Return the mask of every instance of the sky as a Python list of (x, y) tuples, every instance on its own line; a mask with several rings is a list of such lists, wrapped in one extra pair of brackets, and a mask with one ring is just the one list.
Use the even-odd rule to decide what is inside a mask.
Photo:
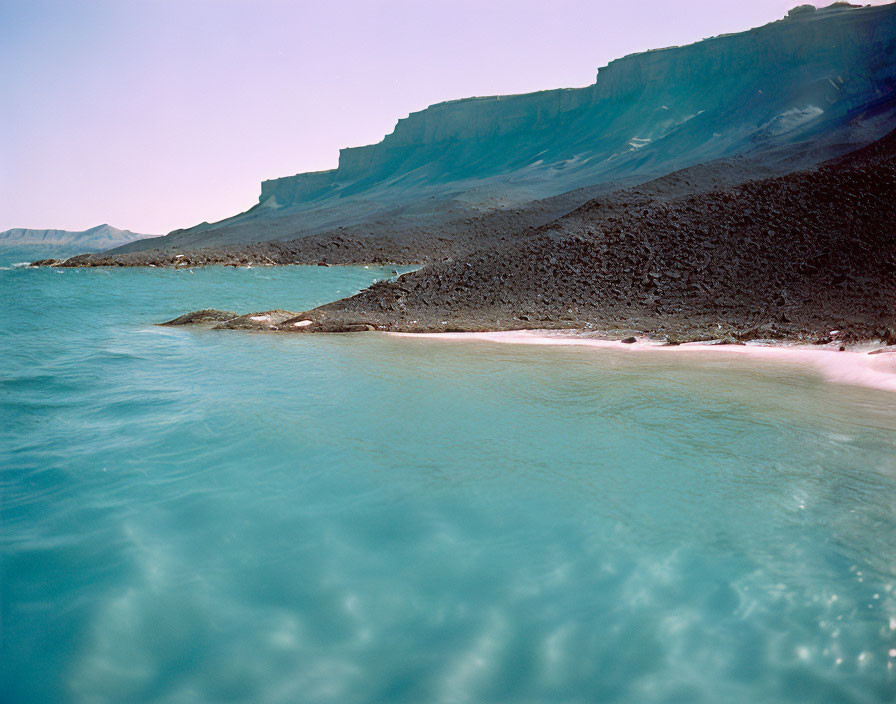
[(336, 168), (339, 148), (377, 142), (394, 128), (397, 119), (434, 103), (467, 96), (515, 93), (592, 84), (598, 67), (624, 55), (653, 48), (690, 43), (717, 34), (745, 30), (782, 17), (800, 0), (315, 0), (0, 0), (0, 231), (13, 227), (83, 229), (102, 223), (153, 235), (232, 215), (256, 204), (262, 180), (308, 171)]

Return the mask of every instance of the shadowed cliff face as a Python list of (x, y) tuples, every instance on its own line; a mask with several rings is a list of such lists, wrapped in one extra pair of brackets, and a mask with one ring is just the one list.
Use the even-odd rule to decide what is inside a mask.
[(405, 222), (437, 223), (498, 208), (513, 207), (595, 184), (633, 185), (694, 164), (742, 156), (783, 174), (869, 143), (891, 130), (896, 119), (896, 5), (859, 8), (839, 3), (826, 9), (798, 8), (782, 20), (747, 32), (711, 38), (689, 46), (656, 50), (619, 59), (600, 69), (595, 84), (584, 88), (552, 90), (529, 94), (465, 99), (437, 104), (399, 121), (394, 131), (376, 145), (341, 150), (338, 169), (264, 181), (258, 206), (225, 221), (174, 232), (169, 237), (121, 248), (123, 252), (160, 247), (185, 249), (268, 240), (285, 240), (347, 226), (368, 230), (371, 235), (393, 234)]
[(803, 11), (765, 27), (743, 33), (710, 39), (687, 47), (664, 49), (625, 57), (600, 70), (596, 83), (586, 88), (553, 90), (530, 94), (467, 99), (438, 104), (399, 121), (396, 129), (377, 145), (341, 150), (338, 170), (264, 182), (261, 202), (274, 198), (281, 207), (325, 197), (330, 190), (342, 195), (387, 185), (393, 191), (424, 189), (438, 184), (503, 175), (526, 182), (551, 181), (542, 188), (566, 190), (607, 176), (626, 177), (652, 170), (665, 172), (761, 144), (765, 140), (791, 133), (794, 137), (874, 102), (891, 91), (896, 80), (896, 12), (893, 7), (853, 9), (832, 7), (824, 11)]

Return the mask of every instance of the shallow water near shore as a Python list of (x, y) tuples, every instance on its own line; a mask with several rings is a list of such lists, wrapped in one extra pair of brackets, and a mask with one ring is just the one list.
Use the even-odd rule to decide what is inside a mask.
[(273, 335), (155, 327), (155, 323), (196, 308), (300, 310), (345, 295), (391, 273), (391, 269), (287, 267), (266, 269), (2, 270), (0, 319), (0, 568), (0, 700), (7, 702), (805, 702), (890, 702), (896, 687), (896, 395), (828, 380), (813, 370), (751, 358), (638, 355), (614, 350), (433, 341), (379, 335)]

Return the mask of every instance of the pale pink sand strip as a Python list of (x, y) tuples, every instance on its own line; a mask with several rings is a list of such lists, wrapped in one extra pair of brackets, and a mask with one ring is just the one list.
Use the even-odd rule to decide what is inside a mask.
[(680, 354), (706, 353), (762, 359), (778, 362), (793, 363), (813, 369), (829, 381), (896, 392), (896, 352), (868, 355), (868, 350), (873, 348), (842, 351), (805, 345), (773, 346), (755, 345), (712, 345), (693, 343), (675, 346), (667, 346), (643, 340), (630, 344), (609, 340), (590, 338), (575, 334), (560, 334), (543, 331), (520, 330), (522, 331), (455, 333), (391, 333), (396, 336), (451, 341), (481, 341), (510, 344), (595, 347), (635, 353)]

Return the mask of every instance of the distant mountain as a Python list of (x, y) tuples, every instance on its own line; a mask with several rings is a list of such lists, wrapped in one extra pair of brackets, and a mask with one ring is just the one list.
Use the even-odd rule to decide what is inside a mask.
[(0, 247), (37, 247), (51, 249), (59, 248), (66, 251), (75, 250), (79, 252), (96, 252), (120, 246), (152, 236), (112, 227), (106, 223), (83, 231), (72, 231), (56, 229), (39, 229), (16, 228), (0, 233)]
[(623, 57), (600, 69), (595, 84), (582, 88), (547, 90), (530, 94), (471, 98), (440, 103), (398, 121), (397, 127), (378, 144), (341, 150), (337, 169), (264, 181), (259, 203), (245, 213), (125, 246), (123, 252), (158, 248), (183, 250), (211, 246), (285, 239), (350, 227), (373, 236), (398, 234), (407, 224), (424, 225), (462, 219), (599, 184), (635, 185), (693, 165), (721, 159), (746, 159), (759, 168), (786, 174), (877, 140), (896, 125), (896, 4), (862, 7), (839, 2), (820, 10), (806, 4), (791, 11), (784, 19), (744, 32), (713, 37), (691, 45), (654, 50)]

